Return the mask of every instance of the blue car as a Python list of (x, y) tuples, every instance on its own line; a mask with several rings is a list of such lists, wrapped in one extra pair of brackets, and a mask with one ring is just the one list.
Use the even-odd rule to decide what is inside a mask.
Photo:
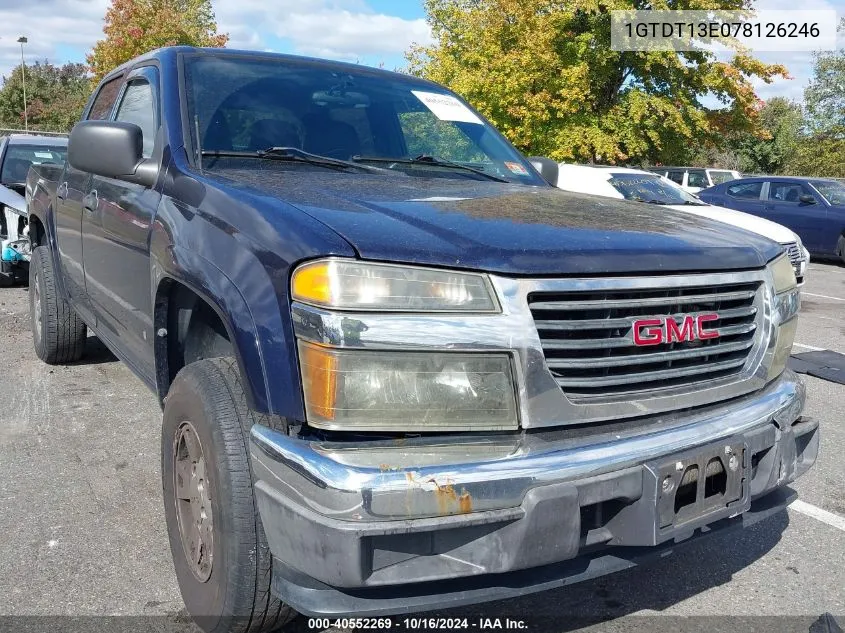
[(766, 176), (733, 180), (703, 190), (698, 195), (705, 202), (753, 214), (786, 226), (799, 235), (812, 255), (827, 257), (837, 256), (845, 260), (845, 184), (832, 180), (807, 178)]

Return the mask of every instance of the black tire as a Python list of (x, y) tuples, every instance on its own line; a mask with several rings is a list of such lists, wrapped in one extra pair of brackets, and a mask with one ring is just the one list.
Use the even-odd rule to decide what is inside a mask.
[[(198, 361), (182, 369), (173, 382), (165, 402), (162, 436), (162, 477), (166, 520), (177, 579), (188, 612), (202, 629), (210, 633), (258, 633), (278, 630), (298, 614), (271, 594), (272, 560), (254, 496), (248, 444), (249, 431), (254, 423), (272, 424), (273, 418), (255, 413), (248, 408), (237, 364), (232, 358), (217, 358)], [(198, 462), (185, 453), (186, 447), (181, 438), (188, 437), (195, 434), (202, 459)], [(191, 538), (183, 535), (180, 521), (199, 538), (196, 549), (190, 546)], [(176, 477), (179, 472), (191, 473), (191, 485)], [(200, 491), (190, 503), (184, 499), (192, 490)], [(196, 558), (198, 563), (189, 559), (189, 552)], [(197, 480), (198, 473), (204, 473), (204, 478)], [(204, 525), (210, 515), (210, 525)]]
[(33, 249), (29, 268), (30, 308), (33, 341), (37, 357), (47, 364), (60, 365), (77, 361), (84, 355), (87, 332), (86, 326), (73, 309), (57, 292), (50, 250), (43, 245)]
[(843, 264), (845, 264), (845, 235), (839, 237), (837, 248), (837, 252)]

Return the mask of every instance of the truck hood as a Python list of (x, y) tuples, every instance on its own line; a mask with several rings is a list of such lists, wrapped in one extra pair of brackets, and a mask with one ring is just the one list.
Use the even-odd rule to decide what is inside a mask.
[(0, 205), (3, 205), (13, 209), (22, 215), (27, 215), (27, 209), (25, 197), (9, 187), (0, 184)]
[(669, 208), (703, 217), (710, 218), (755, 233), (782, 244), (797, 242), (799, 238), (795, 233), (786, 227), (766, 219), (742, 212), (710, 204), (701, 206), (691, 205), (670, 205)]
[(670, 273), (760, 268), (779, 254), (780, 247), (768, 240), (734, 230), (724, 224), (661, 207), (571, 193), (554, 188), (450, 178), (420, 178), (401, 175), (361, 174), (272, 169), (214, 169), (214, 174), (248, 187), (263, 196), (271, 195), (319, 220), (346, 239), (363, 259), (444, 266), (520, 275)]

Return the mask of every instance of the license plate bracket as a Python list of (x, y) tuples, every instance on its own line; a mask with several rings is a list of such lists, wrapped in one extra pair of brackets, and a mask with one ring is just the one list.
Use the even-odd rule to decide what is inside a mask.
[[(723, 440), (654, 460), (643, 465), (643, 485), (641, 498), (619, 511), (606, 526), (613, 536), (607, 544), (627, 546), (652, 546), (672, 540), (680, 541), (692, 536), (697, 529), (743, 513), (750, 508), (751, 454), (747, 443), (742, 436), (732, 436)], [(698, 468), (697, 476), (691, 475), (693, 466)]]
[(687, 531), (727, 516), (743, 512), (748, 506), (748, 449), (741, 437), (728, 440), (690, 451), (649, 465), (648, 469), (654, 474), (657, 481), (655, 519), (658, 542), (678, 532)]

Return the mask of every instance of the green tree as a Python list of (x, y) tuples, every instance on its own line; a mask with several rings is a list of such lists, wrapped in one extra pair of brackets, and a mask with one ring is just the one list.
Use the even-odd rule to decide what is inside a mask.
[(800, 105), (781, 97), (775, 97), (766, 102), (759, 114), (760, 132), (735, 135), (730, 139), (729, 144), (738, 156), (741, 171), (749, 173), (781, 174), (794, 154), (802, 137), (802, 131), (805, 124), (805, 117)]
[[(66, 64), (62, 66), (56, 66), (46, 62), (26, 66), (27, 116), (30, 128), (45, 131), (68, 132), (80, 116), (90, 93), (90, 81), (85, 64)], [(22, 74), (22, 66), (17, 66), (8, 77), (3, 76), (3, 85), (0, 89), (0, 126), (5, 128), (22, 129), (25, 122)]]
[[(428, 47), (415, 47), (409, 52), (410, 72), (446, 84), (469, 100), (525, 153), (548, 155), (559, 160), (582, 160), (602, 162), (673, 162), (686, 160), (695, 148), (723, 145), (725, 130), (755, 129), (758, 105), (752, 82), (757, 77), (769, 83), (776, 76), (788, 76), (785, 66), (766, 64), (739, 50), (730, 62), (722, 62), (709, 52), (614, 52), (610, 46), (610, 9), (652, 8), (693, 9), (748, 9), (751, 0), (661, 0), (656, 3), (636, 0), (424, 0), (435, 43)], [(712, 94), (725, 106), (714, 111), (702, 106), (701, 98)]]
[(845, 128), (832, 128), (828, 131), (815, 134), (804, 138), (797, 144), (795, 151), (786, 164), (785, 173), (792, 175), (812, 177), (832, 177), (845, 178)]
[(216, 21), (210, 0), (113, 0), (106, 14), (104, 29), (105, 38), (97, 42), (87, 59), (97, 81), (114, 68), (139, 55), (161, 47), (177, 45), (186, 45), (206, 47), (224, 47), (228, 40), (228, 34), (218, 34)]
[[(813, 78), (804, 93), (804, 97), (807, 110), (813, 130), (819, 132), (845, 128), (845, 49), (840, 49), (836, 51), (825, 52), (816, 54), (815, 58)], [(839, 32), (845, 32), (845, 17), (840, 21)]]

